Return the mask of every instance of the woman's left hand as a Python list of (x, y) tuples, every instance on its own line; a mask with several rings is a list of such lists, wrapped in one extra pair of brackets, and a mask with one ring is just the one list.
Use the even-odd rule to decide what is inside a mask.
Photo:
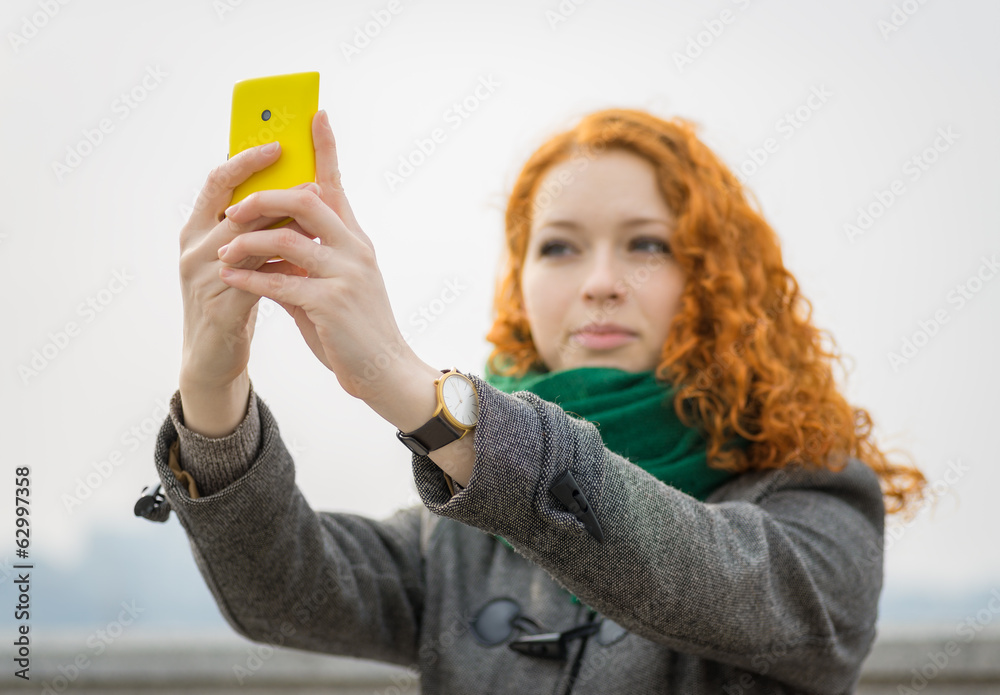
[[(296, 221), (277, 229), (261, 229), (242, 232), (220, 252), (220, 278), (228, 285), (269, 298), (281, 305), (294, 319), (308, 345), (324, 365), (335, 373), (346, 393), (365, 400), (377, 396), (386, 383), (383, 379), (414, 355), (406, 343), (395, 320), (372, 242), (357, 222), (342, 187), (334, 136), (325, 112), (317, 112), (311, 125), (316, 156), (316, 193), (306, 188), (295, 190), (271, 189), (252, 193), (226, 214), (233, 223), (252, 220), (260, 216), (291, 217)], [(248, 256), (281, 257), (296, 267), (295, 274), (269, 273), (230, 267)], [(319, 244), (309, 238), (319, 238)]]

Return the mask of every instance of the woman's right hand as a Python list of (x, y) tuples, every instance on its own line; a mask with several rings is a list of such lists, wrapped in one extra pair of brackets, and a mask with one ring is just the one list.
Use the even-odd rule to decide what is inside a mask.
[[(244, 374), (247, 367), (260, 296), (228, 285), (219, 278), (220, 261), (218, 250), (243, 232), (263, 229), (283, 218), (262, 217), (240, 224), (231, 223), (223, 213), (230, 203), (234, 189), (252, 174), (269, 166), (279, 157), (280, 147), (271, 153), (264, 152), (263, 145), (242, 151), (214, 169), (209, 175), (198, 197), (192, 214), (180, 233), (180, 277), (183, 300), (183, 343), (180, 381), (183, 389), (205, 393), (229, 387)], [(263, 272), (276, 272), (306, 276), (305, 270), (287, 261), (267, 262), (267, 256), (246, 258), (239, 266)], [(313, 238), (292, 220), (287, 226)], [(316, 185), (305, 182), (294, 188)]]

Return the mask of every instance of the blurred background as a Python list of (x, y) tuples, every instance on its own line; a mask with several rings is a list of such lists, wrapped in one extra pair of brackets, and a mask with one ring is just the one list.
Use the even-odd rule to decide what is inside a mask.
[[(115, 654), (175, 637), (180, 649), (214, 638), (242, 653), (247, 644), (223, 620), (196, 567), (180, 523), (153, 524), (132, 514), (141, 488), (156, 481), (152, 447), (177, 384), (182, 336), (177, 236), (209, 171), (226, 159), (232, 84), (256, 76), (319, 70), (321, 100), (336, 135), (344, 185), (359, 222), (374, 243), (398, 324), (426, 363), (482, 374), (507, 193), (525, 160), (540, 143), (593, 109), (627, 107), (695, 120), (706, 143), (742, 177), (782, 241), (784, 258), (850, 366), (842, 386), (852, 404), (870, 409), (882, 447), (908, 451), (932, 484), (932, 500), (911, 523), (888, 521), (879, 639), (974, 636), (961, 659), (1000, 660), (992, 636), (1000, 624), (1000, 557), (995, 538), (999, 471), (991, 438), (997, 420), (1000, 371), (995, 359), (1000, 311), (1000, 214), (994, 204), (1000, 178), (998, 4), (985, 2), (718, 0), (698, 4), (647, 0), (365, 1), (178, 0), (174, 2), (7, 0), (0, 16), (5, 41), (0, 50), (0, 190), (4, 211), (0, 224), (0, 314), (5, 317), (0, 359), (0, 419), (5, 460), (0, 509), (8, 534), (0, 545), (0, 633), (7, 646), (21, 621), (15, 621), (14, 470), (31, 466), (31, 627), (37, 680), (85, 653), (95, 664), (73, 686), (114, 664)], [(393, 426), (342, 390), (277, 303), (262, 299), (250, 367), (255, 388), (273, 410), (296, 463), (296, 481), (314, 508), (383, 517), (418, 502), (408, 453), (395, 438)], [(889, 692), (927, 658), (916, 648), (890, 658), (905, 677), (884, 676)], [(124, 602), (138, 616), (114, 638), (94, 637), (118, 619)], [(440, 127), (446, 137), (421, 157), (419, 144)]]

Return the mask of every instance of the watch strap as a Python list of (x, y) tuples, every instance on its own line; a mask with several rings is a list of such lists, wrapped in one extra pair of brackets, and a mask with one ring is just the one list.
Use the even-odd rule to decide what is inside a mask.
[(454, 441), (463, 435), (464, 431), (454, 427), (444, 419), (443, 412), (439, 412), (437, 416), (432, 418), (419, 428), (408, 433), (397, 432), (397, 437), (405, 443), (414, 443), (426, 451), (421, 455), (427, 455), (427, 452), (435, 450)]
[[(437, 412), (430, 420), (420, 427), (407, 433), (397, 430), (396, 437), (413, 452), (425, 456), (435, 450), (464, 437), (470, 430), (452, 425), (446, 418), (444, 411), (444, 404), (440, 399), (440, 391)], [(463, 374), (455, 368), (440, 370), (442, 374), (456, 373)]]

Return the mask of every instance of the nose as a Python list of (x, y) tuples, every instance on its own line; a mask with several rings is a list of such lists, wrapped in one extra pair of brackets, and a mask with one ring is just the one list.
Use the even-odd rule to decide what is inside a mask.
[(615, 301), (624, 298), (626, 288), (625, 284), (621, 279), (621, 273), (619, 265), (613, 251), (609, 250), (595, 252), (591, 257), (591, 261), (587, 268), (582, 287), (582, 293), (585, 299), (595, 301)]

